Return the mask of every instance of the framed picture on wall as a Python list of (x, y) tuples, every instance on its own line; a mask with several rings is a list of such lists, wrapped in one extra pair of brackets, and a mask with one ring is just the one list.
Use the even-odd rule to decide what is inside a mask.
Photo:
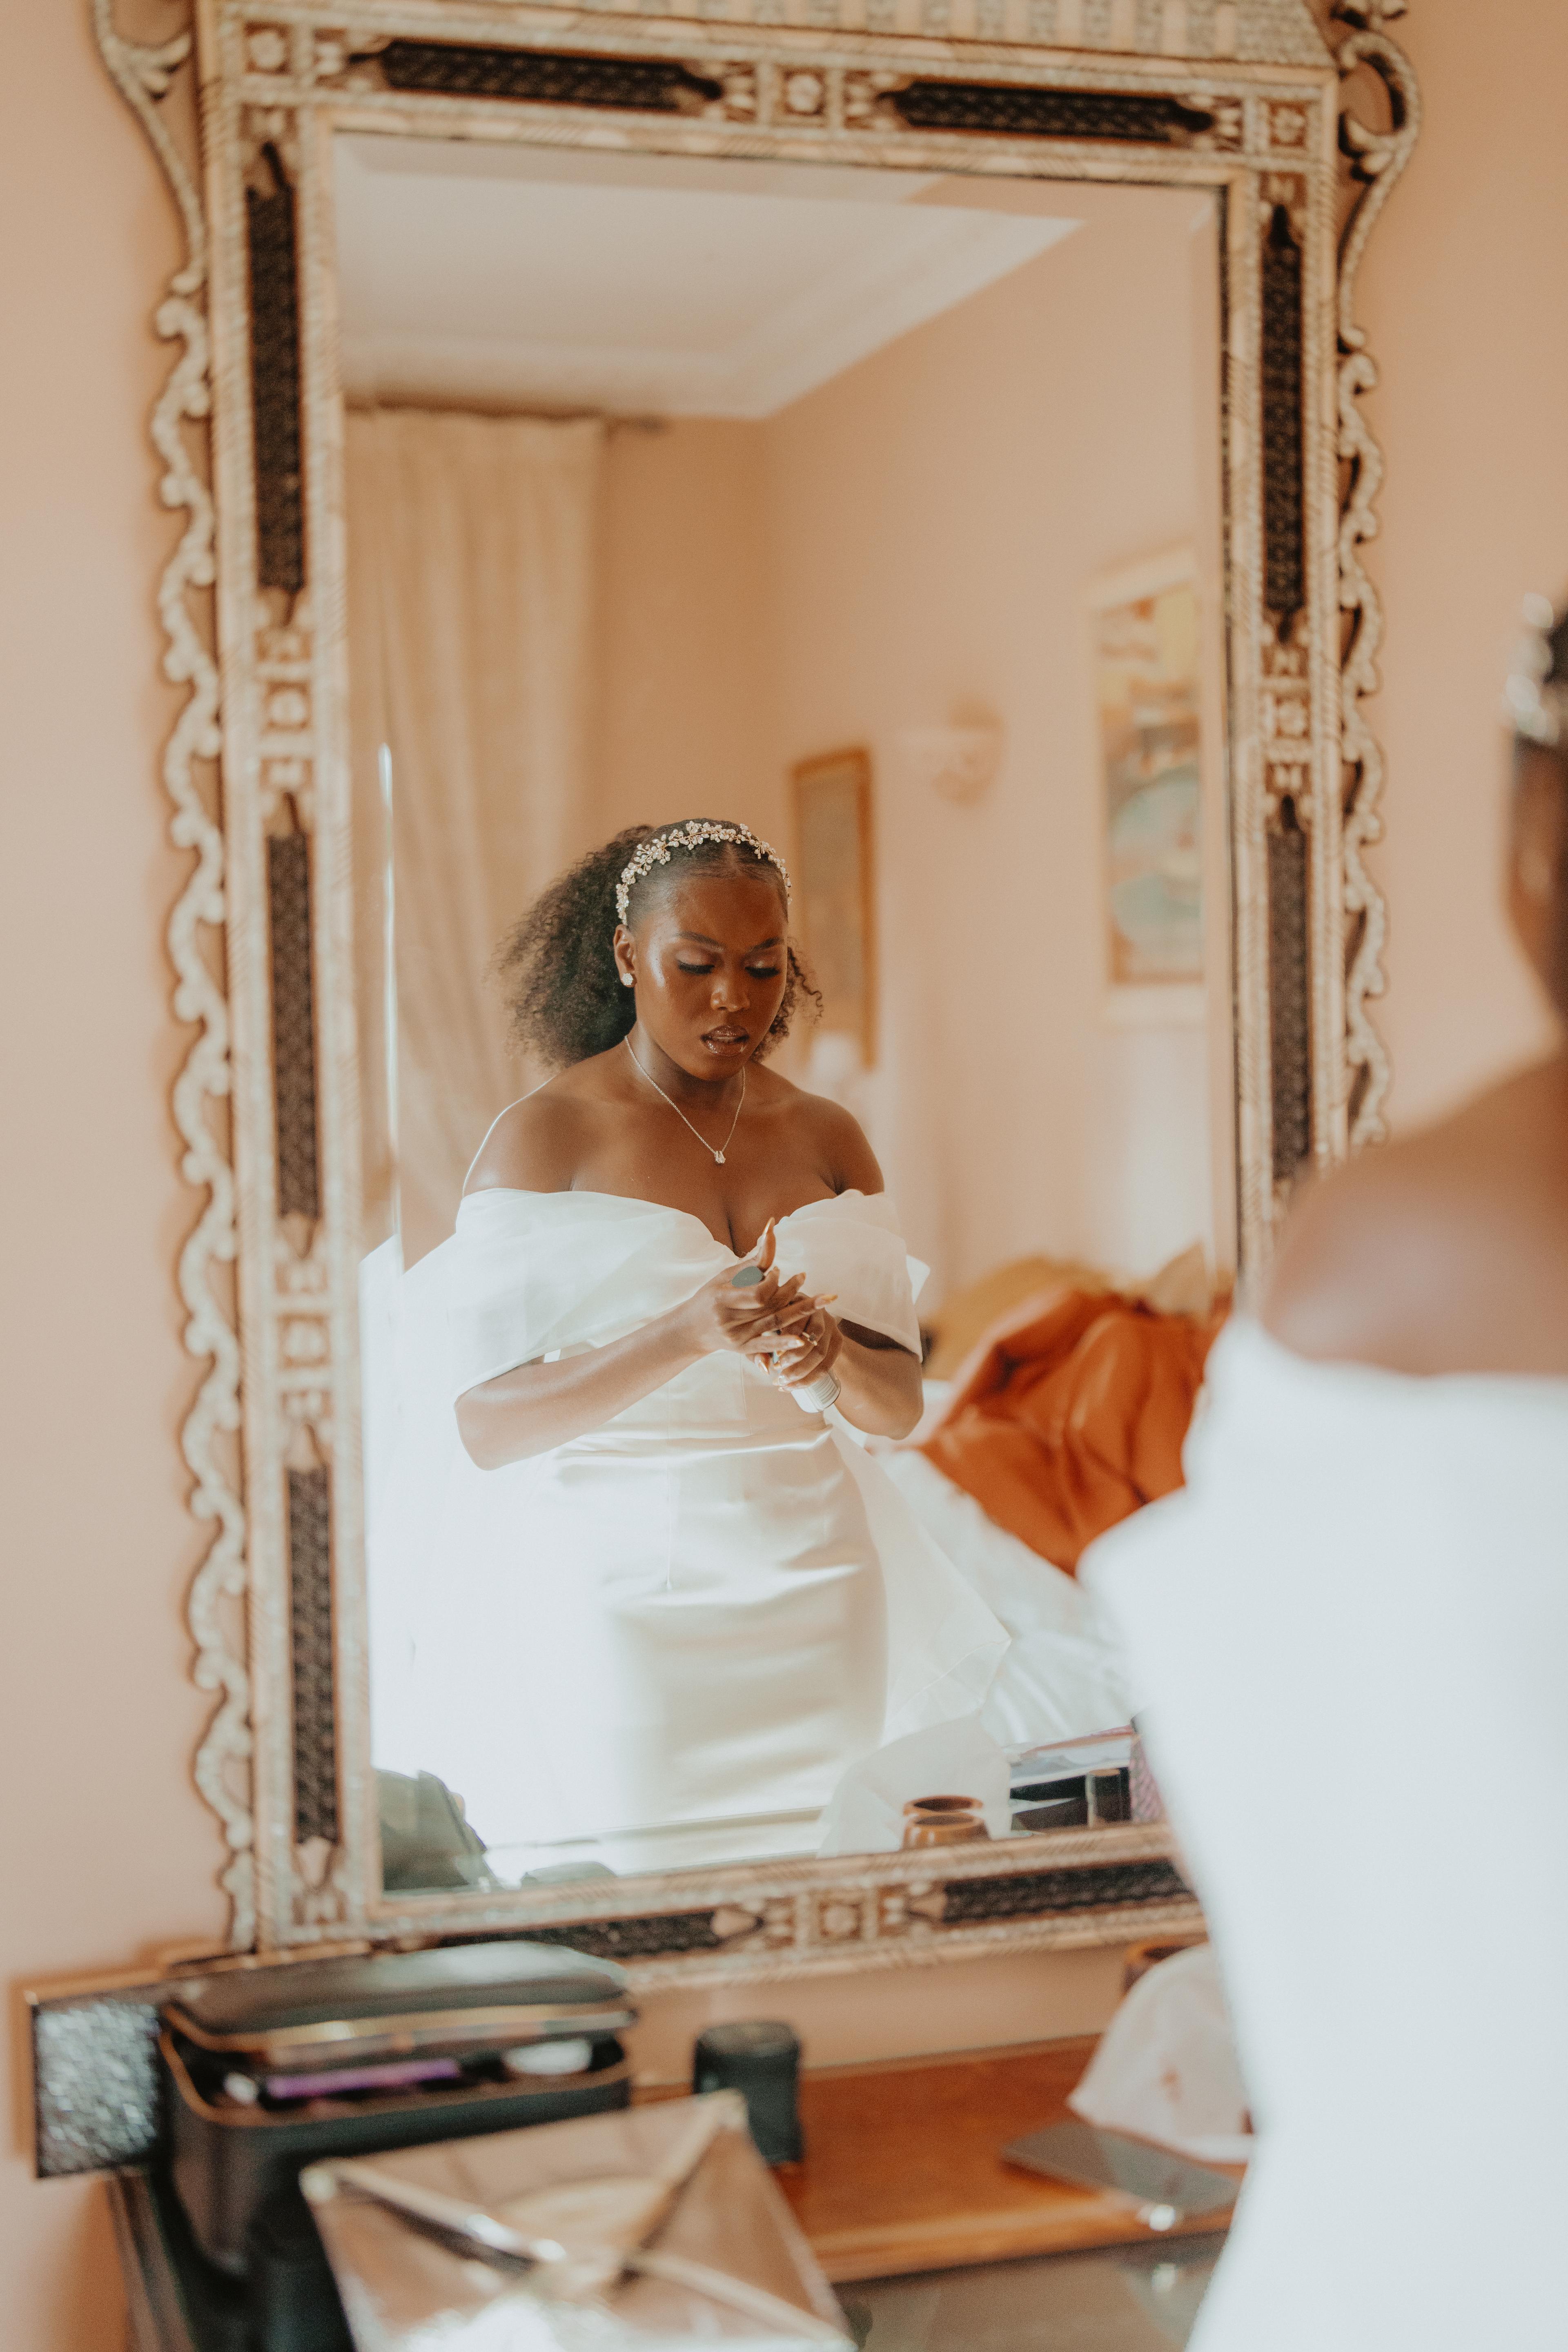
[(876, 1055), (874, 877), (870, 758), (865, 749), (854, 748), (816, 757), (795, 764), (791, 772), (794, 898), (793, 921), (802, 953), (824, 1000), (820, 1035), (853, 1038), (863, 1066), (872, 1067)]
[(1205, 1016), (1202, 840), (1201, 644), (1194, 551), (1181, 548), (1100, 578), (1089, 591), (1099, 816), (1102, 843), (1103, 910), (1108, 1016), (1114, 1021), (1199, 1021)]

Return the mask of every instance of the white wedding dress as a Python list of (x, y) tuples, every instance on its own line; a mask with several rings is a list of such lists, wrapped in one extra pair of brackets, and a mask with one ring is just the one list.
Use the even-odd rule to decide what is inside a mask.
[(1194, 2352), (1559, 2352), (1568, 2337), (1562, 2252), (1568, 2180), (1568, 1381), (1488, 1376), (1419, 1379), (1300, 1359), (1241, 1321), (1224, 1333), (1209, 1360), (1206, 1408), (1186, 1445), (1187, 1487), (1100, 1538), (1080, 1569), (1121, 1628), (1152, 1762), (1215, 1937), (1259, 2138), (1231, 2236), (1191, 2341)]
[[(490, 1845), (547, 1846), (681, 1823), (820, 1811), (846, 1767), (893, 1737), (977, 1709), (1007, 1642), (994, 1617), (928, 1539), (873, 1461), (819, 1414), (805, 1412), (752, 1361), (728, 1349), (708, 1355), (595, 1432), (497, 1471), (477, 1469), (456, 1438), (455, 1398), (514, 1366), (607, 1344), (679, 1305), (736, 1257), (691, 1213), (586, 1191), (542, 1194), (498, 1188), (465, 1198), (454, 1237), (391, 1286), (375, 1349), (395, 1367), (374, 1405), (377, 1458), (367, 1465), (375, 1762), (436, 1773), (464, 1798), (470, 1821)], [(919, 1350), (912, 1274), (889, 1202), (852, 1191), (779, 1220), (776, 1265), (816, 1293), (837, 1293), (836, 1313)]]

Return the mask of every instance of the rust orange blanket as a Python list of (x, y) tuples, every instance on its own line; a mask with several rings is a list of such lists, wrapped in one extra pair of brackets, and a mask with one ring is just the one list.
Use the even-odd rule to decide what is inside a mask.
[(1202, 1380), (1206, 1353), (1224, 1318), (1163, 1314), (1113, 1294), (1071, 1288), (1037, 1296), (993, 1328), (960, 1370), (950, 1406), (921, 1450), (998, 1524), (1068, 1572), (1092, 1539), (1143, 1505), (1182, 1485), (1181, 1451)]

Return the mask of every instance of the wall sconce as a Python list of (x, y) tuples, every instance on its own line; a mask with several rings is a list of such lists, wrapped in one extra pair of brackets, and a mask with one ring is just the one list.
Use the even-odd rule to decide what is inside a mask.
[(913, 782), (958, 805), (977, 802), (993, 782), (1001, 763), (1005, 733), (999, 722), (901, 730), (897, 740)]

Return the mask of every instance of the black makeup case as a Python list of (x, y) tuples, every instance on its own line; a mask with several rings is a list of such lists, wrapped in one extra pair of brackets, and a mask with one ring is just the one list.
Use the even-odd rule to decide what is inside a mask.
[[(635, 2020), (621, 1969), (563, 1948), (512, 1941), (313, 1961), (186, 1980), (163, 2010), (160, 2042), (168, 2159), (174, 2186), (202, 2253), (231, 2275), (247, 2270), (247, 2237), (260, 2208), (295, 2187), (300, 2168), (320, 2158), (366, 2154), (571, 2117), (629, 2105), (630, 2073), (618, 2034)], [(445, 2069), (447, 2079), (405, 2080), (418, 2066)], [(525, 2072), (557, 2056), (568, 2063), (566, 2072)]]

